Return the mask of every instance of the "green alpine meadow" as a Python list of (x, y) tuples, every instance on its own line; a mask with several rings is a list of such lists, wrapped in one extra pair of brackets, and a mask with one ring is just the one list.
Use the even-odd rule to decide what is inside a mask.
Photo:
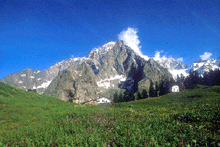
[(127, 102), (116, 103), (109, 105), (88, 105), (76, 104), (61, 100), (57, 98), (43, 94), (43, 96), (32, 91), (26, 91), (0, 82), (0, 147), (11, 146), (100, 146), (104, 147), (113, 146), (165, 146), (220, 146), (220, 86), (206, 86), (198, 85), (193, 89), (188, 89), (178, 93), (170, 93), (162, 96)]

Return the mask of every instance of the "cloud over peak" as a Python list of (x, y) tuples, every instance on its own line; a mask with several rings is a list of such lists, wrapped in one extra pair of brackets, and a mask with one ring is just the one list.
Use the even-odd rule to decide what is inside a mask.
[(180, 62), (183, 62), (183, 58), (181, 57), (176, 59)]
[(119, 41), (120, 40), (123, 40), (125, 43), (127, 45), (132, 49), (139, 55), (142, 57), (145, 57), (143, 58), (148, 59), (148, 56), (142, 54), (141, 49), (140, 42), (139, 38), (137, 34), (138, 30), (136, 28), (132, 28), (128, 27), (127, 30), (123, 30), (118, 36)]
[[(164, 55), (161, 57), (161, 53), (164, 51), (155, 51), (155, 54), (153, 58), (156, 62), (157, 61), (162, 62), (166, 60), (170, 60), (174, 58), (172, 56), (166, 57), (168, 56)], [(176, 60), (180, 61), (178, 62), (183, 62), (183, 57), (178, 58)]]
[(210, 58), (212, 55), (212, 53), (208, 52), (204, 52), (204, 54), (200, 55), (200, 57), (202, 60), (206, 60), (210, 59)]

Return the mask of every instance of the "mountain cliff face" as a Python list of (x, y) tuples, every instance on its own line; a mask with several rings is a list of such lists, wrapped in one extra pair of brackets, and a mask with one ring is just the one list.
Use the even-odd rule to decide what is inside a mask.
[(140, 92), (142, 89), (148, 89), (150, 85), (150, 83), (151, 81), (154, 85), (155, 87), (156, 81), (158, 85), (160, 81), (162, 81), (167, 80), (172, 78), (172, 76), (168, 71), (167, 69), (163, 67), (157, 62), (151, 58), (147, 62), (147, 64), (145, 64), (144, 68), (143, 72), (144, 70), (145, 77), (140, 81), (138, 85), (139, 85), (140, 89), (139, 87)]
[(139, 56), (129, 47), (124, 44), (121, 40), (120, 42), (110, 43), (103, 46), (99, 49), (92, 50), (88, 56), (88, 60), (78, 64), (77, 66), (73, 65), (61, 72), (59, 74), (51, 83), (47, 89), (45, 93), (58, 97), (64, 100), (75, 99), (79, 99), (80, 102), (82, 102), (99, 97), (103, 96), (107, 97), (111, 97), (110, 91), (115, 90), (123, 89), (127, 91), (136, 91), (141, 90), (144, 88), (149, 88), (151, 80), (154, 84), (158, 82), (163, 79), (172, 78), (172, 76), (166, 69), (162, 67), (156, 62), (151, 58), (148, 62)]
[(85, 62), (77, 66), (73, 65), (71, 66), (67, 69), (59, 73), (52, 82), (46, 91), (45, 94), (49, 94), (59, 98), (63, 100), (66, 100), (79, 98), (80, 102), (83, 102), (89, 99), (93, 99), (95, 95), (96, 95), (98, 91), (98, 87), (96, 82), (96, 78), (94, 73), (90, 65)]

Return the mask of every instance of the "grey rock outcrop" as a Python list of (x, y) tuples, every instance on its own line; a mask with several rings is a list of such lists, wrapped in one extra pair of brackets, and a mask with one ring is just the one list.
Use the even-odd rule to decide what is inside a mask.
[(59, 73), (52, 82), (46, 91), (45, 94), (49, 94), (59, 98), (66, 101), (70, 99), (78, 99), (79, 97), (79, 102), (83, 102), (87, 100), (91, 99), (95, 97), (98, 90), (98, 87), (95, 79), (95, 75), (90, 65), (85, 62), (77, 66), (73, 65), (69, 67), (69, 68)]

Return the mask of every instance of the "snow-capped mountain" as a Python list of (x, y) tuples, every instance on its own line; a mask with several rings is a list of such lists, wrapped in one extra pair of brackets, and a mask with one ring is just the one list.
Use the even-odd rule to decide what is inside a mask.
[(179, 61), (173, 58), (162, 58), (161, 60), (157, 60), (158, 63), (162, 66), (168, 69), (169, 71), (172, 75), (175, 80), (177, 78), (177, 74), (179, 76), (181, 76), (181, 74), (186, 77), (188, 76), (190, 71), (199, 71), (197, 72), (201, 75), (205, 73), (205, 72), (209, 72), (211, 70), (220, 69), (220, 58), (209, 60), (198, 60), (194, 62), (190, 65), (186, 66), (188, 65), (183, 64)]
[(58, 97), (63, 100), (76, 99), (80, 102), (84, 102), (90, 99), (93, 99), (99, 97), (106, 97), (110, 98), (114, 91), (116, 90), (122, 89), (126, 91), (137, 91), (149, 88), (151, 82), (155, 84), (162, 80), (170, 79), (172, 76), (166, 69), (160, 66), (157, 62), (152, 59), (146, 60), (142, 58), (122, 41), (118, 42), (111, 42), (104, 45), (100, 48), (92, 50), (89, 54), (86, 61), (80, 64), (74, 65), (69, 66), (66, 70), (61, 71), (54, 79), (44, 93)]
[(158, 63), (165, 68), (169, 69), (168, 70), (172, 75), (174, 79), (176, 79), (178, 74), (180, 76), (181, 74), (186, 77), (187, 75), (188, 77), (188, 66), (173, 58), (163, 58), (159, 60), (157, 60)]
[(200, 74), (204, 74), (205, 72), (209, 72), (211, 70), (220, 69), (220, 58), (216, 59), (208, 60), (198, 60), (194, 62), (193, 63), (190, 67), (190, 70), (196, 71), (195, 70), (199, 72)]
[(26, 69), (19, 72), (11, 74), (1, 79), (0, 80), (1, 81), (26, 90), (31, 89), (36, 89), (38, 93), (44, 93), (56, 96), (64, 100), (74, 99), (78, 98), (81, 103), (88, 99), (92, 99), (99, 96), (110, 97), (113, 90), (123, 89), (127, 91), (137, 91), (149, 88), (151, 82), (156, 83), (160, 82), (160, 81), (172, 78), (176, 79), (178, 75), (188, 76), (190, 70), (196, 70), (201, 74), (208, 71), (216, 69), (220, 67), (220, 58), (211, 60), (203, 60), (196, 61), (191, 65), (188, 66), (173, 58), (161, 58), (158, 60), (151, 58), (145, 58), (139, 55), (122, 41), (117, 42), (110, 42), (98, 48), (93, 49), (88, 55), (87, 57), (76, 58), (72, 58), (55, 63), (54, 65), (47, 69), (42, 71), (38, 70)]

